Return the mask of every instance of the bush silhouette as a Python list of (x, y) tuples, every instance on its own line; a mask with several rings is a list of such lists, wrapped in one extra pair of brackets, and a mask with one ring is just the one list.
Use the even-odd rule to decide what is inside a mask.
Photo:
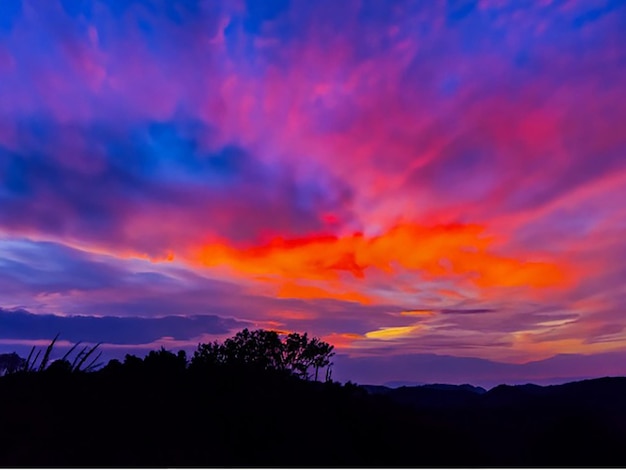
[(7, 374), (11, 374), (19, 370), (20, 370), (24, 367), (25, 359), (21, 358), (17, 353), (11, 353), (9, 354), (0, 354), (0, 376)]

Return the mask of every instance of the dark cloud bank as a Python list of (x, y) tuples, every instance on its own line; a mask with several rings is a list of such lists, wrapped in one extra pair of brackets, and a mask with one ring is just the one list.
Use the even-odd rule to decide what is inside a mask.
[(58, 333), (62, 339), (70, 341), (99, 342), (122, 345), (139, 345), (153, 342), (165, 337), (170, 337), (176, 340), (188, 340), (202, 334), (225, 334), (237, 328), (244, 328), (248, 324), (232, 319), (227, 319), (212, 315), (180, 316), (168, 316), (155, 318), (107, 316), (103, 317), (81, 316), (61, 316), (50, 314), (33, 314), (24, 310), (7, 310), (0, 308), (0, 339), (21, 340), (34, 340), (51, 339)]

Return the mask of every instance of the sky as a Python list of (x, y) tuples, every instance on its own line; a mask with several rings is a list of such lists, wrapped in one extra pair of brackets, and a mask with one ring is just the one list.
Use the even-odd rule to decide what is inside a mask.
[(109, 355), (144, 352), (159, 347), (192, 351), (198, 343), (227, 338), (245, 327), (304, 332), (335, 345), (335, 378), (363, 383), (430, 382), (493, 384), (626, 374), (626, 47), (626, 2), (611, 0), (396, 0), (223, 0), (1, 0), (0, 5), (0, 352), (23, 351), (60, 333), (62, 347), (77, 341), (100, 342)]

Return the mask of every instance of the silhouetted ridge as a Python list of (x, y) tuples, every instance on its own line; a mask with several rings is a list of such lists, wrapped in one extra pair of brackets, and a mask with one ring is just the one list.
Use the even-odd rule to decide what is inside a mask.
[(315, 366), (329, 369), (333, 347), (305, 335), (287, 336), (272, 332), (244, 330), (223, 343), (201, 344), (191, 359), (182, 351), (175, 353), (162, 349), (148, 353), (144, 358), (127, 355), (123, 361), (113, 360), (97, 371), (76, 367), (93, 345), (53, 362), (50, 347), (20, 362), (20, 367), (0, 378), (0, 466), (35, 467), (63, 466), (150, 467), (216, 466), (329, 467), (584, 466), (624, 466), (626, 459), (623, 444), (626, 440), (626, 378), (606, 378), (546, 387), (531, 385), (495, 387), (487, 392), (478, 386), (437, 384), (396, 388), (335, 383), (326, 372), (315, 379)]

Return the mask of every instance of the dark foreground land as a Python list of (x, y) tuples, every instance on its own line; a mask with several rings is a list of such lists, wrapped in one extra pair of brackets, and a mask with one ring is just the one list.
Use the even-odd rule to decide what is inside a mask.
[(111, 364), (98, 372), (76, 373), (51, 368), (39, 373), (17, 373), (0, 378), (0, 466), (159, 466), (290, 466), (384, 466), (626, 466), (626, 378), (606, 378), (550, 387), (498, 387), (487, 392), (467, 387), (411, 387), (392, 390), (307, 381), (275, 372), (229, 368), (191, 369), (173, 357), (155, 364), (140, 360)]

